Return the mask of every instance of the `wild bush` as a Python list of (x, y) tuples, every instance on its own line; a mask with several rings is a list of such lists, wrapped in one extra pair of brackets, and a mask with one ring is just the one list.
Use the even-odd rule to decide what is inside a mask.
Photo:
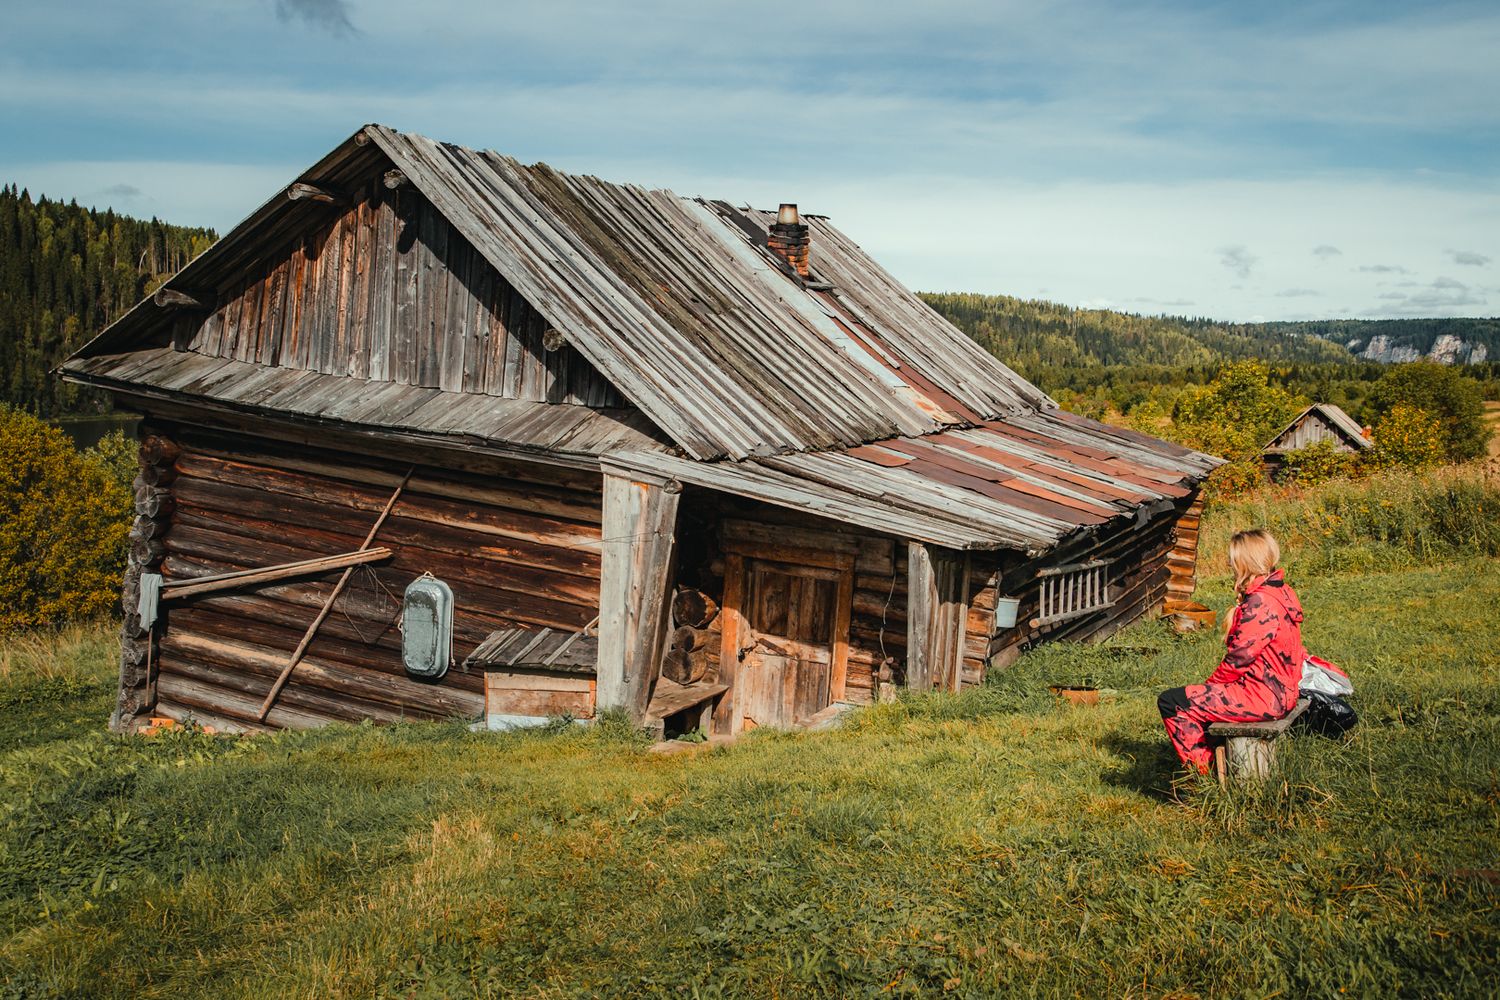
[(1419, 472), (1399, 470), (1380, 472), (1364, 480), (1331, 482), (1315, 489), (1265, 488), (1243, 499), (1219, 502), (1203, 524), (1199, 562), (1209, 574), (1221, 571), (1230, 536), (1236, 531), (1257, 527), (1269, 529), (1280, 539), (1287, 563), (1302, 572), (1337, 572), (1402, 567), (1440, 559), (1500, 555), (1500, 478), (1493, 472), (1471, 465)]
[[(1484, 420), (1483, 402), (1479, 383), (1452, 366), (1428, 362), (1416, 362), (1395, 366), (1380, 379), (1371, 390), (1370, 406), (1376, 416), (1377, 442), (1381, 425), (1389, 424), (1399, 408), (1410, 408), (1426, 413), (1438, 428), (1435, 438), (1441, 450), (1441, 461), (1459, 462), (1471, 460), (1484, 455), (1491, 432)], [(1414, 420), (1408, 412), (1395, 426), (1409, 427)]]
[(117, 428), (107, 434), (85, 452), (87, 456), (97, 460), (107, 469), (112, 478), (126, 490), (131, 490), (138, 468), (138, 446), (135, 440)]
[(1204, 452), (1228, 459), (1229, 463), (1211, 476), (1205, 488), (1209, 499), (1242, 496), (1264, 481), (1259, 459), (1266, 442), (1296, 413), (1299, 401), (1284, 389), (1270, 383), (1270, 373), (1264, 364), (1248, 361), (1227, 365), (1209, 385), (1195, 392), (1187, 392), (1179, 400), (1174, 413), (1173, 438)]
[(1292, 486), (1311, 487), (1337, 479), (1348, 478), (1356, 470), (1356, 458), (1353, 454), (1339, 450), (1331, 440), (1322, 440), (1310, 445), (1284, 453), (1281, 466), (1276, 473), (1276, 482)]
[(1406, 402), (1399, 402), (1378, 419), (1374, 431), (1376, 447), (1371, 461), (1378, 467), (1426, 468), (1441, 463), (1448, 453), (1444, 429), (1438, 418), (1428, 411)]
[(97, 616), (110, 610), (117, 596), (126, 552), (132, 496), (99, 457), (78, 452), (64, 433), (31, 416), (0, 406), (0, 632)]

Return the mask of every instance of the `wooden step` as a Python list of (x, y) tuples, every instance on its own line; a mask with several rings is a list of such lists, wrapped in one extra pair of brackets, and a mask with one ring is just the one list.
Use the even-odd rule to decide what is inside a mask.
[(684, 685), (661, 676), (657, 682), (652, 698), (646, 710), (647, 721), (659, 721), (701, 704), (727, 691), (728, 684), (702, 681)]

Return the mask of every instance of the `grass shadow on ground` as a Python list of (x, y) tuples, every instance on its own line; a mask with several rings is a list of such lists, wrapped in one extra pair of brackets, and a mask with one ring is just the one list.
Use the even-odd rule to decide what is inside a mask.
[(1171, 745), (1162, 738), (1145, 739), (1132, 734), (1112, 733), (1100, 740), (1100, 746), (1114, 756), (1114, 765), (1101, 772), (1100, 779), (1105, 785), (1133, 790), (1156, 801), (1174, 801), (1173, 781), (1182, 771)]

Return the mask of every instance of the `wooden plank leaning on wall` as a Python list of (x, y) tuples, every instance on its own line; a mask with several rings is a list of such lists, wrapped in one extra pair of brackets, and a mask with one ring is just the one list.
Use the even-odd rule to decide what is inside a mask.
[(958, 691), (962, 683), (965, 632), (969, 617), (971, 558), (969, 554), (911, 541), (908, 545), (908, 596), (907, 687), (921, 691), (933, 689)]
[(597, 697), (600, 709), (623, 709), (636, 723), (644, 720), (671, 628), (669, 587), (675, 548), (676, 523), (681, 485), (668, 480), (644, 481), (640, 478), (608, 474), (604, 476)]

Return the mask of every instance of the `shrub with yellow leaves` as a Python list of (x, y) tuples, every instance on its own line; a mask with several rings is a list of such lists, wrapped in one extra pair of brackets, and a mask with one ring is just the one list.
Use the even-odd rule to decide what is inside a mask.
[(1426, 468), (1444, 462), (1447, 455), (1447, 445), (1442, 424), (1433, 413), (1406, 402), (1398, 402), (1379, 419), (1374, 429), (1375, 448), (1373, 460), (1380, 467)]
[(98, 456), (80, 453), (63, 432), (27, 414), (0, 406), (0, 633), (96, 616), (109, 610), (116, 600), (127, 550), (132, 498), (129, 491)]

